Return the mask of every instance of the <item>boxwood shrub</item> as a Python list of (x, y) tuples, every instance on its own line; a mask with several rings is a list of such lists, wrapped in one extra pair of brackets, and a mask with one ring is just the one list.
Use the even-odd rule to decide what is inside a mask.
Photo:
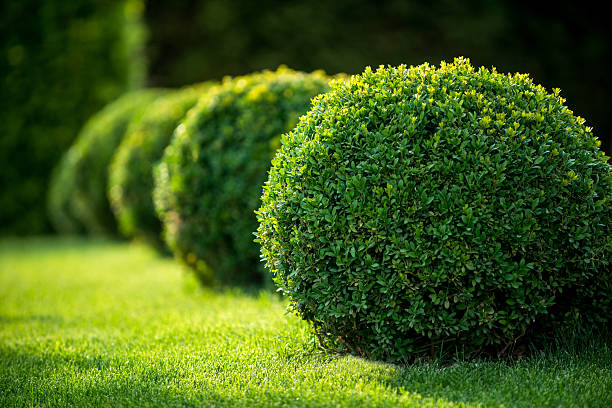
[(590, 128), (566, 107), (558, 89), (550, 93), (523, 74), (504, 75), (493, 69), (474, 69), (467, 59), (459, 58), (449, 64), (371, 68), (347, 82), (332, 84), (332, 91), (315, 99), (311, 110), (283, 140), (264, 187), (257, 234), (267, 266), (294, 309), (304, 319), (312, 323), (324, 344), (374, 358), (403, 361), (426, 351), (501, 352), (521, 338), (577, 323), (587, 325), (609, 322), (611, 315), (611, 214), (612, 184), (611, 169)]
[(156, 207), (164, 225), (165, 238), (177, 257), (193, 268), (203, 283), (244, 284), (259, 284), (262, 280), (257, 246), (253, 242), (253, 234), (258, 226), (254, 211), (258, 206), (261, 186), (282, 133), (291, 129), (308, 109), (311, 98), (328, 89), (329, 78), (321, 72), (306, 74), (282, 67), (275, 71), (266, 71), (246, 76), (225, 79), (192, 109), (177, 129), (156, 171), (156, 186), (155, 195)]
[(153, 165), (160, 160), (164, 149), (168, 144), (174, 130), (189, 109), (194, 106), (199, 99), (212, 84), (205, 83), (170, 92), (158, 98), (149, 105), (131, 121), (126, 134), (116, 152), (109, 168), (109, 177), (108, 196), (121, 233), (126, 236), (142, 239), (158, 247), (162, 247), (161, 234), (161, 224), (155, 213), (152, 195), (153, 187)]
[(124, 135), (131, 118), (163, 92), (162, 90), (142, 90), (128, 93), (108, 105), (90, 119), (79, 133), (78, 138), (59, 165), (65, 167), (55, 170), (56, 177), (52, 182), (49, 199), (50, 217), (55, 225), (61, 229), (62, 219), (75, 219), (90, 233), (113, 234), (118, 230), (106, 196), (108, 169), (112, 156)]

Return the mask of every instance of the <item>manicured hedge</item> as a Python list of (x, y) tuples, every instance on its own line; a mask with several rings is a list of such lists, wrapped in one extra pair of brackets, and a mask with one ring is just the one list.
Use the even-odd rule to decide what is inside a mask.
[(213, 83), (205, 83), (174, 91), (160, 97), (149, 105), (131, 121), (126, 134), (116, 152), (109, 168), (108, 196), (121, 233), (126, 236), (142, 239), (159, 247), (163, 246), (161, 235), (161, 224), (155, 213), (152, 194), (154, 184), (153, 179), (153, 165), (160, 160), (164, 149), (168, 144), (175, 129), (188, 110), (195, 105), (198, 100)]
[(383, 67), (332, 85), (333, 91), (319, 97), (294, 130), (282, 138), (282, 146), (273, 161), (258, 213), (260, 224), (257, 234), (267, 266), (297, 313), (313, 324), (324, 344), (374, 358), (393, 360), (411, 359), (415, 354), (444, 351), (474, 353), (483, 350), (500, 353), (520, 338), (528, 340), (560, 326), (606, 324), (611, 319), (612, 203), (612, 173), (597, 139), (581, 118), (573, 115), (556, 89), (552, 94), (523, 74), (504, 75), (493, 69), (474, 69), (465, 58), (436, 67), (426, 64), (414, 67)]
[(52, 1), (20, 0), (0, 2), (0, 135), (0, 162), (5, 167), (0, 174), (0, 234), (33, 234), (50, 231), (50, 226), (46, 214), (45, 201), (50, 173), (87, 119), (106, 104), (127, 90), (141, 87), (145, 76), (143, 52), (145, 30), (141, 20), (143, 9), (143, 0), (86, 0)]
[(50, 217), (58, 229), (63, 230), (64, 220), (75, 219), (90, 233), (114, 234), (117, 230), (116, 223), (107, 199), (108, 167), (115, 151), (121, 141), (132, 118), (165, 91), (158, 90), (141, 90), (126, 94), (105, 107), (88, 121), (79, 134), (76, 141), (60, 164), (66, 167), (55, 170), (56, 177), (52, 182), (49, 199)]
[(320, 72), (307, 74), (280, 67), (276, 72), (266, 71), (246, 76), (225, 79), (222, 84), (211, 89), (207, 97), (202, 99), (179, 126), (156, 172), (155, 205), (164, 224), (166, 240), (178, 258), (192, 267), (203, 282), (240, 283), (261, 283), (262, 276), (257, 247), (253, 242), (253, 235), (257, 225), (253, 212), (259, 205), (260, 186), (264, 181), (281, 134), (293, 128), (300, 116), (308, 110), (311, 98), (328, 89), (328, 77)]

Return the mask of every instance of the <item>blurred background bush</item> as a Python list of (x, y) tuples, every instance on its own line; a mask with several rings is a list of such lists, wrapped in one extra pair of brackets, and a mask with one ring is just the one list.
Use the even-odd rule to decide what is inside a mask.
[[(0, 71), (3, 83), (0, 89), (0, 160), (4, 167), (0, 175), (0, 234), (41, 233), (51, 231), (45, 212), (45, 193), (50, 172), (88, 117), (124, 91), (141, 85), (145, 77), (145, 60), (149, 68), (146, 83), (150, 86), (174, 87), (230, 75), (237, 75), (285, 64), (299, 70), (323, 69), (332, 75), (338, 72), (360, 73), (366, 65), (438, 63), (460, 55), (469, 56), (475, 65), (496, 66), (502, 72), (525, 72), (549, 89), (559, 87), (575, 114), (585, 117), (607, 153), (611, 153), (612, 116), (608, 96), (612, 80), (608, 72), (611, 34), (607, 15), (595, 3), (562, 1), (553, 3), (500, 0), (435, 0), (427, 2), (392, 0), (379, 2), (360, 0), (313, 1), (247, 0), (176, 0), (172, 2), (132, 0), (73, 0), (69, 1), (7, 0), (0, 5)], [(145, 44), (144, 23), (150, 33)]]
[[(114, 154), (124, 137), (130, 123), (141, 114), (153, 101), (167, 92), (166, 90), (150, 88), (127, 93), (106, 106), (90, 118), (79, 133), (74, 143), (62, 160), (50, 181), (49, 202), (49, 217), (56, 231), (63, 233), (70, 233), (82, 227), (84, 231), (93, 235), (114, 235), (117, 231), (116, 221), (107, 198), (108, 180), (108, 170)], [(66, 224), (67, 219), (73, 221)]]
[(145, 241), (161, 250), (165, 248), (161, 235), (162, 226), (155, 212), (153, 197), (154, 180), (153, 175), (153, 164), (159, 161), (176, 128), (187, 112), (214, 83), (207, 82), (172, 91), (150, 103), (138, 116), (132, 119), (122, 140), (114, 155), (108, 170), (108, 198), (117, 221), (119, 230), (124, 236)]

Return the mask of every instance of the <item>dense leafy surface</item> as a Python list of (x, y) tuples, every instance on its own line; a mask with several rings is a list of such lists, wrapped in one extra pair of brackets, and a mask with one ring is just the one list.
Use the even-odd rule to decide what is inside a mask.
[(565, 107), (557, 89), (552, 95), (523, 75), (505, 75), (483, 68), (476, 70), (463, 58), (452, 63), (430, 66), (367, 69), (364, 74), (334, 85), (332, 91), (316, 99), (311, 110), (283, 140), (264, 189), (258, 234), (267, 265), (299, 315), (313, 323), (323, 339), (370, 357), (399, 360), (440, 347), (470, 353), (485, 348), (500, 352), (519, 338), (577, 321), (586, 326), (607, 322), (611, 318), (612, 204), (612, 173), (598, 142), (584, 122)]
[(56, 240), (0, 241), (0, 406), (114, 406), (323, 407), (499, 407), (608, 407), (612, 405), (612, 351), (603, 340), (565, 347), (551, 354), (512, 362), (464, 362), (446, 366), (423, 362), (402, 368), (349, 357), (327, 357), (317, 354), (305, 323), (284, 313), (285, 303), (267, 294), (256, 295), (202, 290), (172, 262), (158, 257), (145, 247), (97, 241)]
[(206, 83), (170, 92), (151, 103), (132, 119), (125, 135), (115, 153), (109, 169), (108, 196), (121, 233), (126, 236), (140, 238), (161, 247), (161, 224), (155, 213), (153, 201), (153, 166), (161, 159), (164, 149), (168, 144), (173, 132), (188, 110), (195, 105), (199, 98), (212, 84)]
[(130, 120), (156, 98), (161, 95), (163, 91), (150, 89), (128, 93), (108, 105), (88, 120), (75, 141), (60, 163), (52, 181), (49, 194), (49, 216), (56, 229), (61, 232), (75, 232), (82, 228), (92, 233), (113, 233), (118, 229), (107, 198), (108, 170), (112, 157), (125, 134)]
[(225, 79), (221, 85), (214, 87), (190, 112), (178, 128), (156, 173), (156, 205), (164, 225), (166, 240), (178, 258), (192, 267), (203, 282), (210, 283), (211, 277), (221, 283), (260, 283), (262, 279), (258, 248), (253, 242), (253, 233), (258, 227), (254, 211), (259, 205), (260, 187), (265, 180), (270, 161), (279, 143), (280, 135), (294, 127), (300, 115), (306, 112), (313, 97), (327, 90), (329, 78), (320, 72), (305, 74), (281, 67), (276, 72), (266, 71), (247, 76)]
[(0, 174), (0, 234), (36, 234), (49, 230), (44, 198), (48, 185), (50, 173), (87, 119), (106, 104), (127, 90), (141, 87), (145, 76), (145, 66), (143, 58), (144, 32), (141, 16), (144, 8), (142, 0), (73, 0), (67, 1), (11, 0), (0, 2), (0, 160), (4, 168)]

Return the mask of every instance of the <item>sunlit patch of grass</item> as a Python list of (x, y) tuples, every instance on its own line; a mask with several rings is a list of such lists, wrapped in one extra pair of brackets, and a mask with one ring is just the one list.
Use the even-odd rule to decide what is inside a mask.
[(612, 407), (612, 354), (608, 340), (599, 338), (513, 362), (472, 361), (447, 365), (425, 362), (403, 367), (343, 356), (330, 356), (319, 352), (306, 325), (285, 311), (285, 301), (269, 293), (248, 293), (238, 290), (215, 291), (200, 288), (194, 279), (170, 259), (161, 258), (144, 246), (106, 241), (51, 239), (7, 240), (0, 242), (0, 406), (260, 406), (349, 406), (430, 407), (521, 406)]

